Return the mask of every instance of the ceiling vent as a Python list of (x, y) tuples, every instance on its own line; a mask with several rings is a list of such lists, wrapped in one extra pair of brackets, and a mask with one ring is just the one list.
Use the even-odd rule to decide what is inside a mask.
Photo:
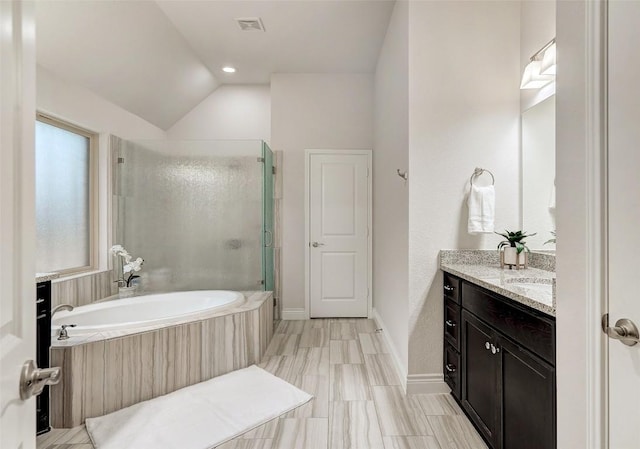
[(247, 18), (236, 18), (237, 23), (242, 31), (259, 31), (264, 32), (265, 30), (262, 20), (258, 17), (249, 17)]

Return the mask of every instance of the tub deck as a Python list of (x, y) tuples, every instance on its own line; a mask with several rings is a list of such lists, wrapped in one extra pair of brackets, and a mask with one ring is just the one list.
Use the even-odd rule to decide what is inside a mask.
[(62, 378), (59, 384), (51, 387), (51, 425), (55, 428), (70, 428), (82, 424), (86, 418), (104, 415), (139, 402), (163, 395), (179, 389), (259, 362), (265, 353), (273, 335), (273, 296), (271, 292), (243, 292), (248, 301), (237, 307), (231, 307), (203, 317), (169, 325), (160, 325), (140, 330), (127, 330), (106, 332), (59, 341), (55, 340), (51, 349), (51, 366), (62, 366)]

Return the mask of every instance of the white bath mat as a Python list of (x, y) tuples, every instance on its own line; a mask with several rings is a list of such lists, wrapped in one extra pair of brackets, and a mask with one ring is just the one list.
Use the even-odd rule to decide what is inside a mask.
[(86, 419), (86, 427), (95, 447), (99, 449), (207, 449), (212, 448), (265, 423), (311, 400), (312, 396), (256, 366), (252, 366), (204, 382), (181, 389), (166, 395), (137, 404), (101, 417)]

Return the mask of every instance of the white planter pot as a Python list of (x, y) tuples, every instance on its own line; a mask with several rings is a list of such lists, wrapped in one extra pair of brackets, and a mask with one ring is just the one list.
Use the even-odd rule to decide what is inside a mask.
[(119, 298), (126, 298), (134, 296), (137, 290), (137, 286), (133, 285), (135, 286), (125, 287), (119, 287)]
[(524, 250), (518, 255), (516, 247), (505, 247), (503, 252), (504, 264), (507, 265), (517, 265), (526, 266), (526, 253)]

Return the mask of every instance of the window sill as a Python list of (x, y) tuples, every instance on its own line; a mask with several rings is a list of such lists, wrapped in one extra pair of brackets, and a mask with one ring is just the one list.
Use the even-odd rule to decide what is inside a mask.
[(56, 283), (77, 279), (87, 276), (95, 275), (111, 271), (110, 269), (102, 270), (95, 270), (85, 271), (77, 273), (67, 274), (62, 274), (56, 279), (51, 282)]

